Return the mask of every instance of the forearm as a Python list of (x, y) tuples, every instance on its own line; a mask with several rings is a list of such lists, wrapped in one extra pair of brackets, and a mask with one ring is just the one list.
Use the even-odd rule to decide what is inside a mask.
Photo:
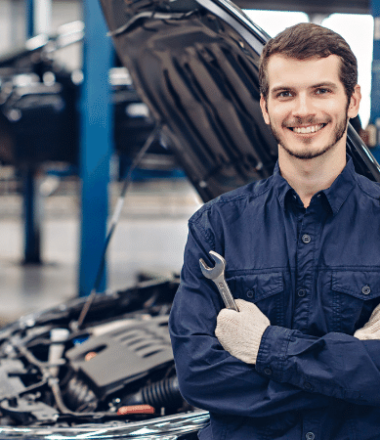
[(257, 359), (256, 370), (282, 384), (289, 384), (309, 392), (342, 399), (348, 402), (358, 404), (380, 406), (380, 393), (374, 392), (374, 389), (380, 389), (380, 341), (362, 341), (352, 336), (341, 333), (329, 333), (320, 338), (302, 334), (300, 331), (271, 326), (264, 333)]
[[(203, 307), (199, 307), (197, 303), (201, 299), (192, 296), (190, 292), (182, 288), (177, 294), (171, 314), (169, 327), (172, 340), (178, 378), (182, 395), (192, 405), (215, 413), (253, 417), (275, 416), (291, 411), (324, 408), (331, 404), (331, 399), (326, 396), (311, 394), (295, 386), (285, 383), (277, 383), (267, 376), (257, 372), (254, 365), (247, 364), (235, 358), (223, 349), (213, 334), (212, 328), (215, 326), (216, 312), (211, 312), (212, 303), (203, 298)], [(198, 315), (190, 313), (195, 309), (200, 311)]]

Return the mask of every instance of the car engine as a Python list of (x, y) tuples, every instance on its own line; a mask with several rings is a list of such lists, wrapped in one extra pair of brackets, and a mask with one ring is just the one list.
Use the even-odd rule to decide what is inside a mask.
[(123, 291), (97, 295), (82, 326), (78, 329), (78, 318), (85, 301), (82, 297), (54, 308), (26, 316), (0, 330), (0, 426), (75, 426), (80, 424), (114, 420), (135, 421), (194, 409), (184, 401), (179, 391), (168, 329), (169, 310), (180, 280), (174, 276), (169, 279), (157, 279), (141, 281), (134, 287)]

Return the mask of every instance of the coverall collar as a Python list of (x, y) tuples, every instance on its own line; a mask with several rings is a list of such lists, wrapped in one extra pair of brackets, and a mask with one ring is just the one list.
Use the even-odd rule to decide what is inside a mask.
[[(347, 160), (346, 165), (342, 172), (337, 177), (328, 189), (320, 191), (318, 194), (323, 194), (332, 214), (336, 215), (352, 190), (356, 184), (356, 180), (354, 175), (355, 171), (354, 165), (351, 157), (347, 154)], [(277, 196), (281, 206), (285, 211), (288, 201), (295, 192), (293, 188), (289, 184), (281, 175), (279, 165), (277, 160), (273, 173), (274, 185), (277, 189)]]

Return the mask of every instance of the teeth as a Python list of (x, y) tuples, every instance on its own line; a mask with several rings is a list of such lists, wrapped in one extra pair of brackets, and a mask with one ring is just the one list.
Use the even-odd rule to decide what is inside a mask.
[(304, 127), (293, 127), (293, 131), (297, 133), (302, 134), (313, 133), (320, 130), (323, 126), (323, 124), (319, 124), (319, 125)]

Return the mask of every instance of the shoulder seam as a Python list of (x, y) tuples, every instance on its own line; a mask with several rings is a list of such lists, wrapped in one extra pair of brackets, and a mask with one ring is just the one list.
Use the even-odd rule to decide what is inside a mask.
[(271, 185), (263, 191), (258, 194), (255, 194), (252, 192), (246, 194), (238, 195), (225, 199), (227, 200), (220, 199), (213, 203), (212, 204), (212, 200), (207, 204), (203, 205), (188, 221), (188, 224), (193, 226), (199, 228), (208, 242), (212, 249), (215, 249), (215, 241), (212, 235), (204, 227), (200, 222), (200, 219), (203, 214), (211, 211), (214, 206), (219, 205), (223, 205), (243, 199), (251, 198), (255, 199), (263, 195), (271, 189), (273, 185)]
[[(228, 200), (221, 200), (220, 203), (224, 204), (241, 199), (249, 197), (251, 197), (254, 199), (259, 197), (263, 195), (270, 190), (272, 186), (269, 186), (269, 188), (266, 188), (265, 191), (262, 192), (258, 194), (254, 194), (252, 193), (243, 195), (235, 196), (235, 197)], [(261, 181), (257, 181), (257, 183), (259, 182)]]
[[(380, 198), (380, 193), (379, 196), (374, 196), (368, 193), (362, 186), (360, 180), (357, 175), (355, 175), (355, 179), (361, 191), (371, 198), (375, 200), (379, 200)], [(377, 182), (372, 182), (375, 183)]]
[(200, 210), (196, 213), (193, 215), (197, 215), (197, 218), (203, 214), (203, 212), (210, 211), (213, 207), (214, 205), (218, 204), (222, 204), (222, 205), (242, 199), (249, 197), (251, 197), (254, 199), (259, 197), (263, 195), (267, 192), (271, 190), (271, 186), (264, 191), (258, 194), (253, 194), (253, 193), (242, 195), (238, 195), (226, 200), (219, 200), (215, 203), (211, 203), (207, 208), (204, 204), (204, 209), (200, 208)]
[(215, 250), (215, 243), (213, 238), (209, 232), (199, 223), (199, 217), (195, 220), (196, 219), (192, 220), (190, 219), (188, 223), (191, 225), (195, 226), (202, 230), (203, 234), (208, 242), (212, 250)]

